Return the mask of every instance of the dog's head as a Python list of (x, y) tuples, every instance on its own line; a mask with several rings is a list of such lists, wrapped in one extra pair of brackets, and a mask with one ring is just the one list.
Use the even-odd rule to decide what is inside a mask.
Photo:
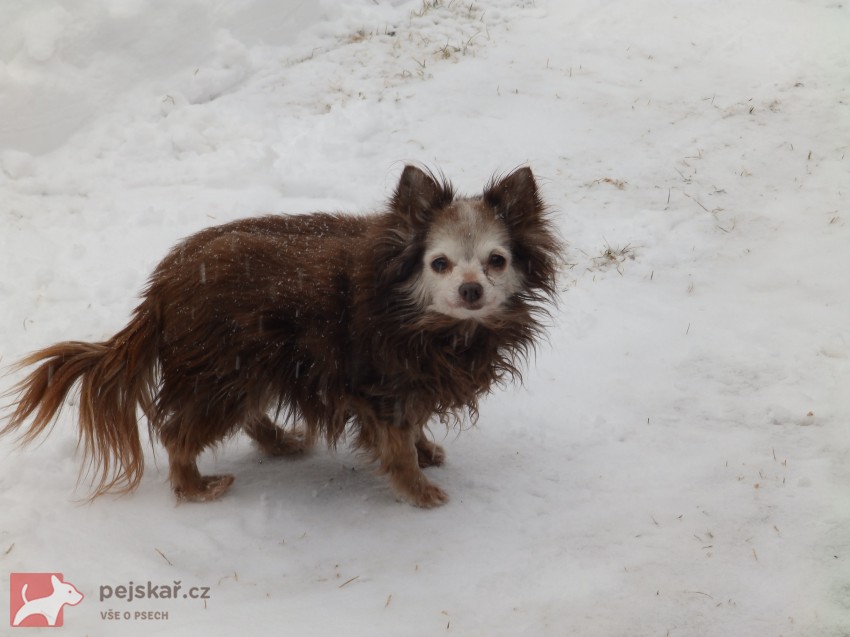
[(413, 166), (406, 166), (390, 205), (394, 220), (390, 242), (401, 248), (389, 260), (385, 273), (405, 290), (418, 313), (454, 320), (470, 320), (483, 323), (495, 322), (519, 300), (539, 300), (554, 293), (555, 255), (559, 245), (552, 232), (530, 168), (521, 168), (502, 178), (492, 180), (480, 197), (456, 198), (449, 183)]

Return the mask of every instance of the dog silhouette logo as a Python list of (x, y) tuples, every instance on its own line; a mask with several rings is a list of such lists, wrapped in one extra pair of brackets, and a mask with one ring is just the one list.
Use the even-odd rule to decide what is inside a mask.
[(60, 573), (12, 573), (10, 579), (10, 618), (12, 627), (61, 627), (64, 622), (63, 610), (65, 605), (76, 606), (85, 598), (74, 585), (64, 581), (64, 576)]

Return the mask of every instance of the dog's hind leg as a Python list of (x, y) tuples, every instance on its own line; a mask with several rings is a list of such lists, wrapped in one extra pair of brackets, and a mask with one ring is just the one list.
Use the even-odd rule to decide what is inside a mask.
[(244, 431), (248, 434), (267, 455), (274, 456), (291, 456), (301, 454), (308, 449), (312, 441), (301, 432), (288, 431), (277, 425), (264, 413), (248, 418), (243, 427)]
[(222, 496), (234, 481), (234, 476), (230, 474), (202, 476), (197, 465), (197, 458), (204, 448), (218, 441), (219, 437), (212, 439), (205, 439), (202, 428), (189, 426), (173, 418), (159, 432), (159, 436), (168, 454), (169, 462), (169, 475), (172, 488), (179, 501), (190, 501), (201, 502), (214, 500)]

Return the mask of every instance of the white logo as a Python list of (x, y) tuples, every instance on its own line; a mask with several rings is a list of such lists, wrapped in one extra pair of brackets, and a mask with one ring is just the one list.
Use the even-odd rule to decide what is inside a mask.
[[(53, 627), (62, 625), (61, 618), (62, 609), (66, 605), (74, 606), (80, 603), (84, 597), (72, 584), (62, 581), (62, 574), (19, 574), (12, 574), (12, 609), (17, 608), (11, 623), (12, 627), (20, 627), (28, 618), (39, 615), (46, 619), (47, 625)], [(49, 577), (52, 588), (52, 593), (33, 599), (27, 599), (27, 590), (32, 583), (43, 591), (47, 589), (46, 578)], [(19, 591), (20, 601), (14, 599), (16, 591)], [(26, 625), (36, 625), (28, 621)]]

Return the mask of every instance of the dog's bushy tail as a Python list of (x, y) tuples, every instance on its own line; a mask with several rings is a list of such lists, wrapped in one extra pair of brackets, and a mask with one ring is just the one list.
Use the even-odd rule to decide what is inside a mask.
[(126, 328), (107, 341), (100, 343), (62, 342), (29, 355), (14, 366), (13, 370), (39, 365), (6, 395), (14, 398), (14, 409), (0, 436), (21, 430), (20, 440), (25, 444), (31, 442), (52, 426), (73, 386), (80, 380), (79, 401), (79, 443), (83, 448), (93, 485), (95, 497), (108, 491), (129, 492), (137, 486), (141, 478), (144, 462), (138, 427), (137, 407), (150, 416), (152, 412), (155, 382), (158, 329), (154, 318), (141, 305)]

